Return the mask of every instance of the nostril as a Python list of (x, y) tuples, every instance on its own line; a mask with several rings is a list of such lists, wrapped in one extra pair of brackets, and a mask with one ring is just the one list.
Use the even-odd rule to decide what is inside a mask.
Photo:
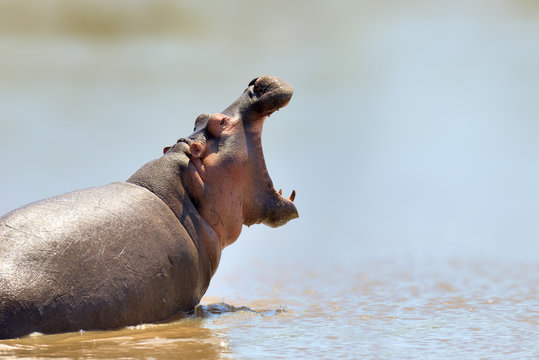
[(253, 79), (248, 85), (249, 86), (254, 86), (256, 82), (259, 78), (260, 77), (257, 77)]

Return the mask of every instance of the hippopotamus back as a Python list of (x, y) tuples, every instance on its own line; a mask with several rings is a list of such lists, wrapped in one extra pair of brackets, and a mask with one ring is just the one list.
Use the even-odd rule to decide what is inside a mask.
[[(186, 230), (170, 208), (157, 196), (145, 188), (125, 182), (119, 182), (100, 187), (77, 191), (37, 202), (18, 209), (0, 218), (0, 331), (0, 338), (35, 331), (53, 332), (78, 330), (81, 324), (87, 324), (86, 329), (101, 329), (166, 319), (181, 310), (192, 308), (197, 304), (207, 285), (200, 280), (197, 249)], [(174, 264), (181, 264), (181, 269), (175, 268)], [(12, 329), (18, 325), (22, 329)], [(10, 332), (3, 336), (2, 332)]]

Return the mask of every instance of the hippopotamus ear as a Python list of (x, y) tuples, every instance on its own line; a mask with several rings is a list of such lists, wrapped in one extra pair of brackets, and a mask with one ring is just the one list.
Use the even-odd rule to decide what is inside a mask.
[(171, 146), (168, 146), (163, 149), (163, 154), (166, 154), (167, 153), (170, 148), (171, 150)]

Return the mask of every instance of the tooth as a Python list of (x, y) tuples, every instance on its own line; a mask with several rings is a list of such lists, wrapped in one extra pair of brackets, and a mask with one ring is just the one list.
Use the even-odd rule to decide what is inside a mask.
[(296, 194), (295, 190), (293, 190), (290, 196), (289, 200), (292, 202), (294, 201)]
[(280, 189), (278, 193), (280, 194), (278, 195), (282, 195), (282, 189)]

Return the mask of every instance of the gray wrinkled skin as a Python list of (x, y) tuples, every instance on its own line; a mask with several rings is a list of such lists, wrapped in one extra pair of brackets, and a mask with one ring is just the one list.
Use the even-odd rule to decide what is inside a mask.
[[(209, 276), (201, 271), (204, 265), (199, 259), (197, 248), (178, 219), (163, 201), (146, 189), (129, 183), (114, 183), (101, 187), (78, 191), (41, 201), (13, 211), (1, 219), (0, 236), (0, 252), (2, 256), (0, 284), (0, 337), (19, 336), (33, 331), (56, 332), (84, 329), (98, 329), (119, 327), (123, 325), (163, 320), (183, 309), (195, 306), (209, 284)], [(182, 288), (192, 289), (187, 297)], [(189, 241), (176, 241), (183, 238)]]
[[(0, 339), (18, 337), (34, 332), (51, 333), (96, 329), (107, 329), (166, 320), (183, 311), (192, 310), (204, 294), (219, 263), (223, 242), (218, 236), (223, 231), (214, 227), (204, 214), (209, 205), (200, 203), (213, 197), (202, 192), (195, 202), (189, 187), (189, 174), (196, 173), (189, 148), (190, 140), (183, 139), (162, 157), (146, 164), (127, 181), (69, 193), (34, 203), (15, 210), (0, 218)], [(235, 128), (248, 130), (238, 136), (245, 137), (256, 122), (288, 103), (292, 94), (291, 87), (277, 78), (261, 77), (252, 81), (242, 96), (224, 111), (242, 124)], [(261, 186), (264, 190), (253, 198), (255, 202), (243, 216), (243, 224), (265, 223), (271, 226), (279, 226), (298, 216), (294, 206), (275, 192), (262, 157), (252, 171), (264, 173), (267, 178)], [(260, 151), (259, 133), (246, 144)], [(198, 124), (193, 138), (204, 133), (204, 124)], [(229, 176), (224, 167), (223, 180)], [(210, 183), (201, 188), (213, 188)]]

